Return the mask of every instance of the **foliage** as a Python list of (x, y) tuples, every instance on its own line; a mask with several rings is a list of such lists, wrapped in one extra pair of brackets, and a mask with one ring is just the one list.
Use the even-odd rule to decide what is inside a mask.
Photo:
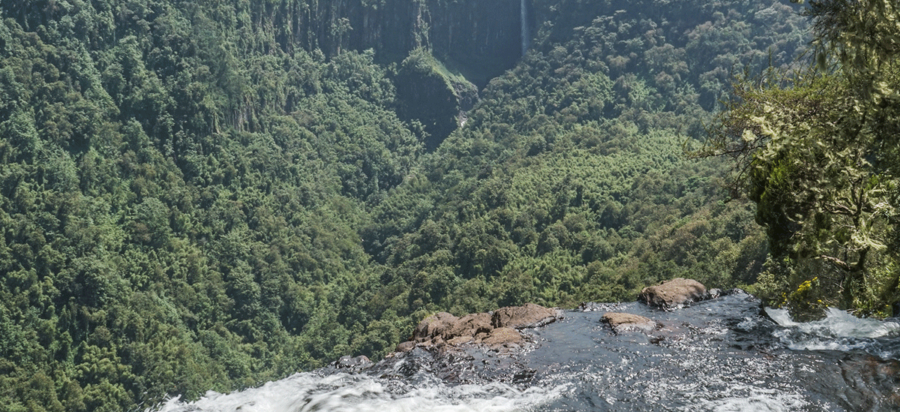
[[(733, 65), (788, 64), (804, 40), (802, 20), (775, 2), (644, 1), (637, 4), (575, 1), (533, 2), (537, 37), (530, 52), (520, 60), (519, 13), (491, 14), (488, 2), (431, 0), (422, 2), (277, 0), (261, 2), (146, 0), (0, 1), (0, 393), (0, 410), (136, 410), (174, 394), (194, 398), (208, 390), (229, 391), (319, 366), (347, 353), (377, 358), (391, 351), (426, 313), (444, 309), (459, 314), (529, 301), (550, 305), (572, 305), (581, 300), (631, 300), (642, 286), (674, 276), (690, 276), (719, 287), (754, 284), (767, 250), (764, 234), (752, 224), (750, 202), (723, 203), (716, 184), (725, 164), (718, 160), (691, 162), (680, 155), (715, 109)], [(474, 109), (475, 91), (460, 73), (468, 73), (484, 88)], [(427, 85), (418, 101), (410, 76)]]
[[(898, 180), (897, 170), (898, 82), (896, 48), (898, 12), (892, 2), (849, 2), (831, 0), (812, 2), (806, 13), (814, 18), (816, 63), (790, 74), (772, 68), (758, 78), (746, 77), (736, 79), (732, 100), (719, 119), (706, 153), (730, 155), (736, 159), (735, 188), (757, 203), (757, 222), (766, 227), (772, 258), (789, 262), (780, 272), (790, 280), (781, 287), (801, 289), (811, 277), (819, 278), (828, 304), (860, 309), (865, 313), (882, 313), (900, 298), (896, 291), (900, 276), (896, 269), (896, 256), (889, 247), (896, 232)], [(790, 276), (803, 268), (806, 276)], [(794, 307), (809, 306), (809, 298)]]

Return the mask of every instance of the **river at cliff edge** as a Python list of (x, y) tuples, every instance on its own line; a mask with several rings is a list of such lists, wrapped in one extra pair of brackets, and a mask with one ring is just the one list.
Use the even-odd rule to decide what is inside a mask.
[[(672, 311), (658, 310), (637, 302), (614, 304), (583, 304), (581, 309), (565, 311), (561, 320), (542, 327), (523, 331), (531, 343), (515, 350), (494, 350), (474, 346), (450, 353), (418, 348), (386, 358), (378, 363), (336, 364), (318, 371), (300, 373), (259, 387), (228, 394), (210, 392), (194, 403), (173, 399), (146, 411), (172, 412), (191, 411), (293, 412), (310, 411), (684, 411), (881, 411), (900, 410), (900, 324), (896, 318), (883, 321), (859, 318), (832, 308), (823, 320), (806, 323), (793, 322), (786, 311), (769, 309), (762, 313), (758, 299), (738, 290), (731, 294)], [(599, 321), (605, 312), (631, 313), (653, 319), (658, 325), (654, 330), (615, 331)]]

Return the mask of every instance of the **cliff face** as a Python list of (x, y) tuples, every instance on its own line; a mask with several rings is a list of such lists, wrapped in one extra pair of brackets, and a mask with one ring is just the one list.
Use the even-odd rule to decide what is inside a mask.
[[(420, 121), (429, 135), (426, 144), (432, 150), (463, 121), (466, 111), (477, 97), (475, 84), (481, 86), (513, 66), (522, 55), (522, 0), (427, 0), (423, 1), (385, 0), (284, 0), (261, 5), (252, 5), (254, 24), (275, 33), (275, 41), (284, 51), (299, 48), (310, 50), (319, 49), (332, 56), (346, 50), (374, 49), (380, 62), (403, 62), (397, 75), (403, 80), (398, 91), (400, 115), (406, 120)], [(410, 64), (409, 57), (419, 62), (422, 51), (435, 58), (442, 70), (433, 70), (420, 64)], [(444, 68), (444, 64), (453, 69), (453, 75)]]
[(464, 71), (473, 73), (474, 80), (481, 83), (511, 67), (521, 55), (521, 17), (519, 0), (426, 0), (422, 1), (386, 0), (337, 0), (333, 1), (305, 0), (282, 0), (260, 5), (251, 5), (254, 22), (258, 25), (270, 27), (276, 34), (276, 41), (284, 50), (299, 47), (309, 50), (318, 48), (327, 54), (334, 54), (346, 49), (361, 50), (372, 48), (378, 52), (382, 59), (400, 61), (413, 49), (424, 47), (440, 58), (453, 60)]
[(428, 134), (424, 141), (427, 150), (433, 150), (462, 123), (466, 111), (470, 110), (477, 96), (477, 88), (461, 76), (452, 74), (436, 59), (422, 48), (413, 50), (410, 54), (399, 66), (396, 77), (398, 103), (398, 114), (404, 121), (417, 120)]
[(491, 78), (499, 75), (508, 68), (512, 67), (521, 55), (520, 2), (516, 0), (496, 0), (492, 1), (463, 1), (451, 4), (441, 1), (432, 1), (427, 16), (431, 29), (429, 33), (430, 44), (435, 55), (440, 58), (445, 57), (454, 62), (464, 71), (468, 78), (478, 84), (484, 84)]

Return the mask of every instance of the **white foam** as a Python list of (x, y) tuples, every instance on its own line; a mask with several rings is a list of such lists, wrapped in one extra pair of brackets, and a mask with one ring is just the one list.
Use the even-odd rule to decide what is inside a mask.
[(900, 324), (893, 322), (874, 319), (859, 318), (847, 312), (834, 308), (827, 308), (826, 318), (818, 321), (799, 323), (792, 320), (787, 310), (767, 308), (767, 312), (774, 321), (785, 327), (795, 328), (805, 333), (830, 338), (877, 338), (900, 333)]
[(794, 394), (757, 393), (747, 397), (738, 397), (726, 398), (708, 402), (699, 405), (701, 410), (720, 412), (780, 412), (795, 411), (809, 405), (801, 396)]
[[(775, 389), (770, 387), (764, 382), (742, 383), (730, 380), (710, 382), (691, 388), (681, 388), (692, 404), (678, 408), (683, 411), (746, 412), (779, 412), (796, 411), (810, 404), (803, 396), (788, 388)], [(752, 364), (747, 366), (752, 368)]]
[(145, 412), (173, 412), (289, 412), (328, 411), (419, 412), (424, 410), (444, 412), (495, 411), (515, 411), (542, 405), (559, 397), (563, 387), (550, 389), (536, 388), (521, 390), (505, 384), (493, 383), (482, 385), (449, 385), (431, 382), (414, 385), (374, 378), (363, 375), (340, 374), (325, 376), (309, 373), (300, 373), (279, 381), (269, 382), (261, 387), (228, 394), (209, 392), (199, 400), (192, 402), (182, 402), (178, 397)]
[(825, 319), (817, 321), (802, 323), (794, 322), (786, 310), (766, 309), (769, 316), (777, 323), (785, 328), (773, 333), (792, 350), (819, 350), (842, 351), (864, 350), (883, 358), (894, 356), (889, 353), (877, 353), (872, 341), (874, 339), (900, 335), (900, 324), (890, 321), (881, 321), (874, 319), (858, 318), (847, 312), (833, 308), (829, 308)]

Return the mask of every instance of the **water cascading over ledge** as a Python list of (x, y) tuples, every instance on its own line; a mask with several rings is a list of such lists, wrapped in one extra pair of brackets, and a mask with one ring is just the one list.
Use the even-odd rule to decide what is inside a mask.
[(529, 48), (530, 44), (530, 37), (528, 21), (528, 13), (527, 0), (520, 0), (520, 15), (521, 37), (521, 41), (522, 55), (524, 56), (527, 52)]
[[(366, 358), (346, 358), (320, 370), (299, 374), (255, 388), (229, 394), (210, 392), (195, 402), (183, 402), (176, 398), (149, 409), (145, 412), (202, 412), (207, 411), (278, 412), (320, 410), (346, 410), (379, 412), (439, 409), (445, 411), (513, 411), (522, 410), (687, 411), (805, 411), (838, 410), (898, 411), (900, 400), (896, 389), (900, 383), (900, 325), (896, 320), (882, 321), (857, 318), (848, 313), (832, 309), (824, 320), (806, 323), (794, 323), (785, 311), (769, 310), (765, 316), (759, 310), (759, 300), (736, 289), (727, 295), (670, 311), (659, 310), (639, 302), (619, 303), (585, 303), (579, 309), (564, 312), (562, 320), (523, 332), (529, 342), (525, 346), (485, 349), (467, 343), (447, 351), (420, 347), (394, 354), (374, 365)], [(607, 312), (638, 315), (655, 321), (655, 328), (615, 329), (600, 322)]]

